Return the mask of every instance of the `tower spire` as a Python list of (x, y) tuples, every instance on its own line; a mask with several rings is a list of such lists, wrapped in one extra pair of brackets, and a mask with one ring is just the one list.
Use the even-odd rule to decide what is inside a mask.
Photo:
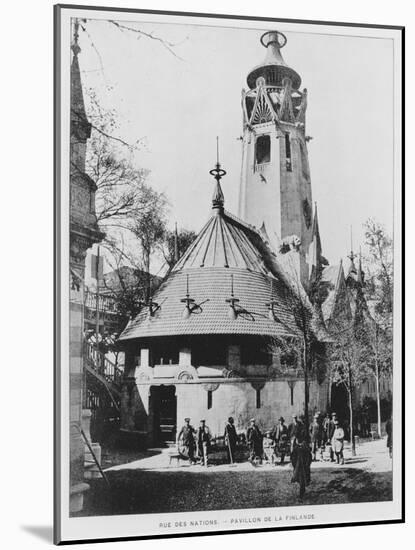
[(322, 264), (322, 252), (321, 239), (320, 237), (318, 220), (317, 203), (315, 203), (315, 208), (313, 220), (312, 235), (312, 240), (311, 245), (312, 247), (311, 262), (310, 285), (315, 284), (318, 280), (321, 272)]
[(361, 286), (363, 283), (363, 278), (362, 261), (361, 246), (359, 249), (359, 259), (357, 273), (357, 281)]
[(78, 56), (81, 50), (79, 43), (79, 20), (75, 18), (73, 29), (73, 38), (71, 47), (73, 54), (71, 66), (71, 95), (70, 99), (71, 117), (71, 134), (75, 137), (77, 142), (85, 142), (90, 137), (91, 131), (91, 125), (88, 120), (85, 107)]
[(356, 267), (354, 261), (357, 256), (354, 254), (353, 245), (353, 229), (351, 225), (350, 228), (350, 234), (351, 248), (350, 255), (349, 253), (348, 257), (350, 260), (349, 273), (348, 271), (349, 276), (352, 273), (356, 274), (357, 272)]
[(74, 25), (73, 30), (74, 28), (73, 36), (73, 40), (71, 48), (73, 52), (73, 53), (76, 57), (80, 52), (81, 50), (79, 44), (79, 19), (75, 17), (74, 21)]
[(256, 87), (258, 78), (262, 77), (266, 85), (277, 86), (281, 86), (283, 82), (284, 78), (289, 78), (294, 89), (298, 89), (301, 84), (301, 78), (295, 70), (288, 66), (283, 58), (280, 50), (286, 45), (287, 39), (285, 35), (279, 31), (274, 30), (265, 32), (260, 39), (261, 44), (266, 48), (267, 52), (263, 63), (252, 69), (248, 75), (247, 80), (248, 86), (252, 89)]
[(222, 212), (224, 205), (224, 197), (222, 189), (220, 183), (221, 178), (226, 175), (226, 171), (222, 169), (219, 159), (219, 138), (217, 135), (216, 140), (216, 147), (217, 161), (214, 169), (210, 170), (210, 174), (215, 178), (216, 182), (215, 188), (212, 199), (212, 208), (217, 210), (217, 212)]

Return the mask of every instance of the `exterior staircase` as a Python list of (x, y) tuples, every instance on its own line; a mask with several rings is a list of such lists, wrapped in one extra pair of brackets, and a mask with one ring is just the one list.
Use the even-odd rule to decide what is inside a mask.
[(84, 346), (84, 368), (86, 380), (85, 408), (90, 410), (92, 414), (91, 419), (91, 433), (100, 440), (101, 432), (110, 424), (118, 424), (120, 417), (121, 390), (123, 377), (123, 370), (106, 357), (104, 353), (98, 351), (92, 343), (85, 341)]

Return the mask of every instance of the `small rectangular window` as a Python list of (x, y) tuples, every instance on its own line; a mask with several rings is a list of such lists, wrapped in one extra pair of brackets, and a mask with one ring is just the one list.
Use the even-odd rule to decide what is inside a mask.
[(286, 167), (287, 171), (292, 171), (291, 147), (290, 137), (288, 133), (285, 133), (285, 149), (286, 163)]
[(209, 390), (207, 393), (207, 408), (210, 409), (212, 408), (213, 392)]
[(256, 391), (256, 407), (257, 409), (261, 408), (261, 391), (262, 390), (258, 389)]
[(290, 401), (292, 407), (294, 404), (294, 385), (292, 385), (294, 384), (290, 385)]
[(269, 135), (262, 135), (257, 138), (256, 143), (256, 147), (255, 156), (256, 164), (264, 164), (270, 162), (270, 155), (271, 143)]

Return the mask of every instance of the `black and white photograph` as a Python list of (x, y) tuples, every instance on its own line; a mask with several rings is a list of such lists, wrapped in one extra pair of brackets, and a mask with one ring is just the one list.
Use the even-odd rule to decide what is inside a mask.
[(402, 269), (402, 27), (255, 18), (254, 4), (251, 18), (62, 6), (55, 6), (56, 183), (55, 196), (57, 268), (55, 408), (55, 542), (101, 540), (402, 521), (403, 384), (401, 287)]

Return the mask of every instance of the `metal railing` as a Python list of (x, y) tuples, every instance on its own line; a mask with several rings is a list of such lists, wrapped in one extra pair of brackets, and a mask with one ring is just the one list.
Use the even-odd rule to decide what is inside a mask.
[(88, 342), (85, 342), (85, 358), (96, 372), (105, 378), (106, 382), (112, 383), (118, 386), (121, 386), (123, 375), (123, 370), (121, 369), (110, 360), (101, 352), (97, 350), (95, 346)]
[[(116, 307), (115, 300), (112, 296), (104, 295), (100, 295), (98, 301), (98, 307), (100, 312), (111, 313), (116, 313)], [(96, 310), (96, 298), (97, 300), (96, 294), (87, 290), (85, 298), (85, 307), (94, 311)]]

